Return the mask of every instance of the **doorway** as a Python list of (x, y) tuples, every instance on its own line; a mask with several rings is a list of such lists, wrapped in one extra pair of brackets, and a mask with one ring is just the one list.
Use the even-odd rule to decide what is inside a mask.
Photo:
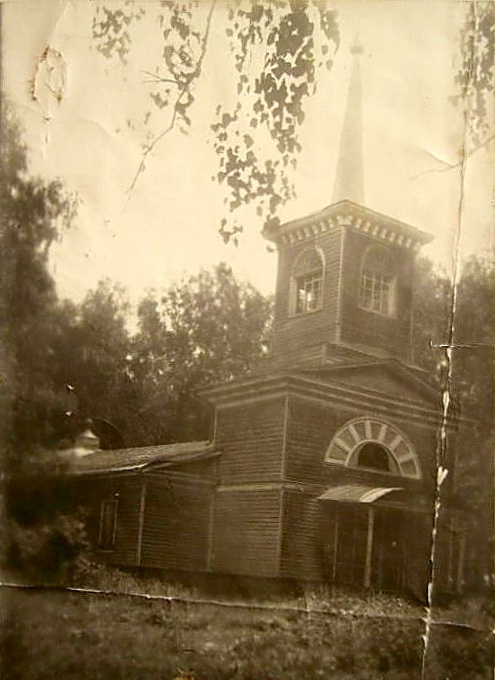
[(327, 573), (330, 580), (337, 584), (373, 588), (392, 591), (402, 590), (405, 585), (406, 547), (404, 538), (407, 534), (406, 513), (398, 509), (359, 504), (336, 504), (329, 508), (325, 533), (325, 552), (327, 556)]

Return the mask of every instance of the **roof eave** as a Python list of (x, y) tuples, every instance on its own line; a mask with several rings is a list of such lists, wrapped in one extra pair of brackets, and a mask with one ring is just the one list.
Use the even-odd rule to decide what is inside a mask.
[(80, 469), (74, 468), (67, 471), (70, 476), (84, 476), (93, 475), (91, 476), (103, 475), (141, 473), (145, 474), (149, 470), (160, 468), (169, 468), (192, 462), (207, 460), (221, 455), (221, 450), (214, 448), (211, 450), (198, 452), (194, 454), (180, 456), (176, 456), (168, 460), (164, 459), (160, 459), (138, 463), (132, 465), (110, 466), (98, 468)]
[[(340, 217), (346, 219), (340, 214), (344, 209), (354, 217), (358, 218), (358, 213), (364, 214), (371, 220), (375, 220), (380, 223), (381, 227), (386, 227), (390, 230), (404, 232), (394, 241), (418, 249), (432, 240), (434, 236), (411, 225), (368, 208), (352, 201), (346, 199), (332, 204), (301, 218), (291, 220), (273, 228), (265, 228), (262, 233), (265, 238), (275, 243), (279, 243), (284, 237), (289, 238), (290, 233), (303, 229), (312, 229), (314, 236), (327, 230), (326, 220)], [(353, 226), (373, 235), (375, 228), (367, 221), (361, 224), (359, 220), (355, 221), (354, 225), (341, 222), (341, 226)], [(394, 239), (390, 233), (387, 240)], [(299, 234), (295, 240), (301, 240)]]

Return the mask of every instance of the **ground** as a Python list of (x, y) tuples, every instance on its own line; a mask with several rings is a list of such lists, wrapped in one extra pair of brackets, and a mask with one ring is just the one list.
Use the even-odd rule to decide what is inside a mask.
[[(423, 667), (424, 608), (390, 596), (361, 597), (356, 594), (336, 593), (329, 600), (322, 591), (283, 600), (280, 595), (263, 602), (198, 602), (198, 592), (181, 592), (178, 599), (146, 598), (137, 594), (84, 592), (59, 589), (25, 589), (6, 587), (2, 590), (2, 666), (0, 676), (3, 680), (68, 680), (74, 678), (78, 680), (172, 680), (178, 677), (199, 680), (296, 680), (318, 678), (329, 680), (484, 680), (493, 677), (492, 636), (486, 621), (474, 614), (478, 625), (432, 624), (426, 661)], [(127, 581), (113, 590), (133, 590)], [(445, 611), (440, 618), (453, 622), (454, 610), (449, 617)], [(156, 583), (149, 582), (148, 592), (157, 591)]]

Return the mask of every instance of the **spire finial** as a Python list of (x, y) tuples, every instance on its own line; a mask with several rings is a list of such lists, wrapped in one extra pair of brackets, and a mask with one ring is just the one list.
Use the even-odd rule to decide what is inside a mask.
[(333, 203), (347, 199), (362, 204), (364, 200), (363, 144), (362, 136), (362, 105), (360, 56), (363, 52), (363, 47), (359, 40), (359, 36), (358, 35), (349, 49), (353, 57), (352, 71), (348, 90), (346, 108), (337, 161), (333, 199)]

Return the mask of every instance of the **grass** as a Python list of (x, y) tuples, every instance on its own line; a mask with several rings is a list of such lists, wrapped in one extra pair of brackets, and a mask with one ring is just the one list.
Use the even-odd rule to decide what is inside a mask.
[[(140, 581), (127, 575), (107, 575), (107, 589), (121, 592), (103, 594), (57, 590), (3, 588), (2, 593), (1, 679), (6, 680), (117, 680), (172, 680), (176, 678), (203, 680), (297, 680), (319, 678), (326, 680), (419, 680), (421, 676), (424, 625), (423, 608), (383, 594), (367, 598), (351, 593), (314, 590), (301, 597), (285, 599), (279, 596), (256, 607), (245, 602), (228, 606), (187, 601), (202, 594), (154, 580)], [(487, 632), (452, 626), (433, 626), (423, 680), (481, 680), (492, 678), (493, 661), (490, 636)], [(143, 589), (158, 596), (181, 597), (185, 600), (146, 599), (124, 593)]]

